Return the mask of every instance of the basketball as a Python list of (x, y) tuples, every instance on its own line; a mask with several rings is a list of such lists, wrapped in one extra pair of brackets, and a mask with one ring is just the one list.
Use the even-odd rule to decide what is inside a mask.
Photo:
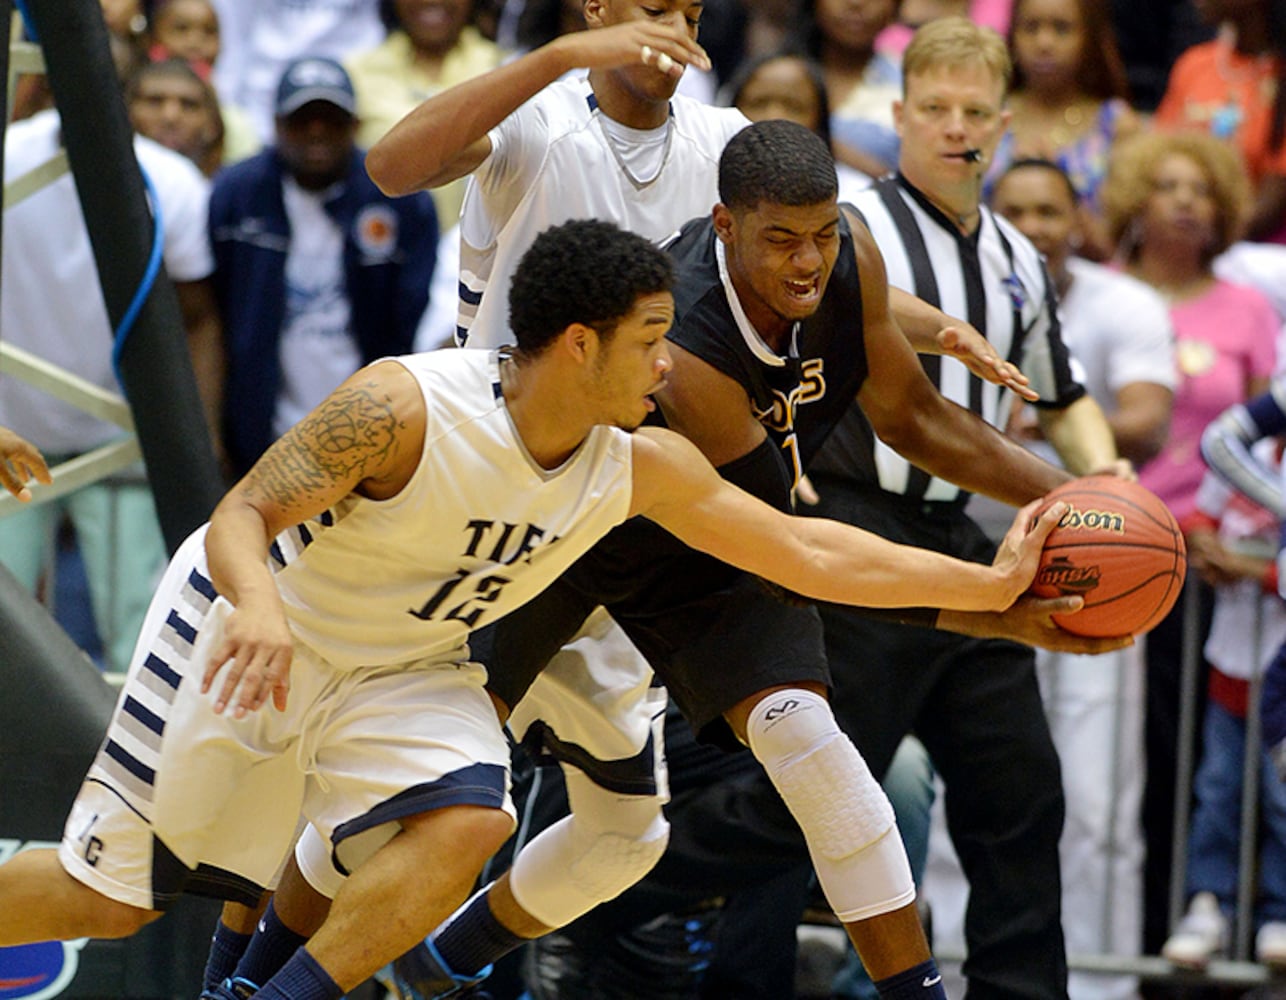
[(1110, 476), (1090, 476), (1067, 483), (1050, 492), (1040, 510), (1059, 500), (1071, 505), (1047, 539), (1030, 593), (1043, 598), (1077, 595), (1084, 598), (1083, 610), (1067, 615), (1053, 615), (1058, 625), (1071, 633), (1094, 637), (1111, 637), (1144, 633), (1159, 623), (1177, 600), (1186, 574), (1186, 550), (1182, 533), (1172, 513), (1156, 495), (1137, 483)]

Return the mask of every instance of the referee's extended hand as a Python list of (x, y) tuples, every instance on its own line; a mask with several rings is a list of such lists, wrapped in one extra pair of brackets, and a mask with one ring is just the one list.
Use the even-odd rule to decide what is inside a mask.
[(1033, 401), (1039, 399), (1039, 395), (1030, 387), (1029, 380), (1017, 366), (1001, 358), (993, 346), (977, 329), (966, 323), (945, 327), (935, 336), (944, 356), (955, 357), (968, 368), (972, 374), (986, 381), (1006, 387), (1025, 400)]
[(239, 719), (261, 707), (270, 695), (278, 711), (285, 710), (289, 688), (289, 670), (293, 652), (293, 641), (281, 608), (266, 607), (252, 601), (232, 609), (225, 623), (223, 641), (208, 661), (202, 681), (202, 694), (211, 689), (221, 669), (226, 669), (214, 707), (215, 714), (220, 714), (232, 703), (233, 717)]

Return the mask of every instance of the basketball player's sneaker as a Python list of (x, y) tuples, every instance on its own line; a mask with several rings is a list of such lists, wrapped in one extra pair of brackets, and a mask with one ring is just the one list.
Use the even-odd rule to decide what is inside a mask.
[(492, 966), (488, 965), (472, 975), (463, 975), (453, 972), (439, 954), (430, 940), (426, 940), (398, 959), (387, 970), (389, 979), (400, 1000), (446, 1000), (450, 998), (461, 1000), (487, 1000), (489, 995), (476, 987), (491, 974)]
[(1193, 897), (1188, 910), (1162, 948), (1162, 956), (1176, 966), (1199, 970), (1204, 969), (1212, 958), (1226, 954), (1229, 938), (1228, 921), (1221, 910), (1216, 896), (1209, 892), (1199, 892)]
[(1256, 935), (1255, 948), (1256, 961), (1277, 972), (1286, 970), (1286, 922), (1270, 921), (1262, 925)]
[(200, 1000), (247, 1000), (255, 995), (259, 987), (244, 978), (237, 977), (224, 980), (222, 984), (206, 990), (200, 995)]

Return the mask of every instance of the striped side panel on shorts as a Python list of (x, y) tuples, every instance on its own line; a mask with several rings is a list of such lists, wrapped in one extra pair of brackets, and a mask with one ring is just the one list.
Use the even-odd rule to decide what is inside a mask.
[(183, 679), (179, 667), (184, 659), (190, 657), (201, 623), (218, 595), (210, 579), (194, 568), (168, 612), (161, 628), (152, 638), (141, 665), (126, 685), (119, 708), (109, 728), (91, 775), (114, 789), (139, 814), (150, 819), (156, 776), (168, 718)]

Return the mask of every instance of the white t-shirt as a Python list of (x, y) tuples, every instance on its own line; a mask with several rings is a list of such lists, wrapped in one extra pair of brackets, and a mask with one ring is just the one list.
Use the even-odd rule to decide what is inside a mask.
[(222, 101), (240, 106), (247, 112), (262, 143), (273, 141), (273, 116), (277, 84), (287, 64), (298, 57), (319, 56), (340, 60), (352, 53), (374, 48), (387, 34), (379, 15), (379, 0), (211, 0), (220, 20), (221, 50), (214, 68), (214, 82)]
[[(691, 218), (709, 213), (717, 199), (717, 164), (725, 144), (749, 122), (735, 109), (715, 108), (675, 95), (658, 157), (635, 162), (612, 145), (586, 78), (552, 83), (489, 133), (493, 151), (471, 177), (461, 216), (461, 308), (458, 326), (479, 333), (466, 341), (469, 347), (494, 347), (509, 342), (507, 293), (516, 265), (537, 234), (552, 225), (579, 218), (600, 218), (659, 242)], [(648, 145), (655, 136), (640, 133), (641, 142)]]
[[(73, 178), (68, 174), (6, 211), (0, 296), (0, 337), (107, 389), (120, 392), (111, 363), (113, 336)], [(163, 258), (168, 277), (179, 283), (207, 278), (214, 268), (207, 235), (209, 184), (193, 164), (184, 157), (138, 135), (133, 143), (138, 160), (155, 187), (164, 225)], [(10, 376), (0, 376), (0, 423), (11, 427), (50, 454), (80, 453), (121, 435), (120, 430)], [(9, 125), (5, 145), (5, 183), (48, 161), (59, 149), (60, 119), (54, 110)]]
[(1137, 382), (1157, 383), (1171, 389), (1178, 383), (1174, 360), (1174, 334), (1167, 304), (1152, 288), (1132, 277), (1075, 256), (1066, 264), (1073, 280), (1059, 306), (1064, 341), (1080, 363), (1083, 385), (1109, 414), (1115, 409), (1115, 394), (1125, 385)]
[[(1167, 304), (1152, 288), (1130, 276), (1074, 256), (1066, 263), (1073, 281), (1058, 305), (1063, 338), (1076, 363), (1077, 377), (1109, 417), (1116, 409), (1116, 395), (1123, 386), (1133, 383), (1154, 383), (1173, 390), (1177, 383), (1174, 349), (1174, 333)], [(1040, 441), (1032, 449), (1055, 465), (1061, 464), (1052, 446)]]
[(340, 227), (325, 211), (326, 192), (308, 192), (287, 176), (283, 182), (283, 197), (291, 233), (285, 267), (286, 307), (278, 348), (281, 376), (272, 427), (274, 435), (279, 437), (303, 417), (362, 364), (360, 351), (351, 331), (351, 304), (348, 298), (343, 267), (344, 234)]
[(1255, 287), (1271, 301), (1282, 323), (1277, 346), (1277, 372), (1286, 371), (1286, 246), (1278, 244), (1265, 244), (1242, 241), (1235, 244), (1213, 261), (1215, 275), (1225, 281)]

